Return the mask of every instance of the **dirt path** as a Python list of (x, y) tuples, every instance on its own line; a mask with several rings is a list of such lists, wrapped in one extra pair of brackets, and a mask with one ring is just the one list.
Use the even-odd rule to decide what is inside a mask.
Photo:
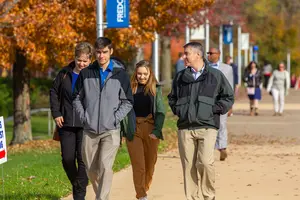
[[(284, 117), (272, 117), (272, 106), (270, 97), (266, 97), (260, 109), (260, 116), (256, 117), (251, 117), (247, 115), (248, 111), (248, 106), (247, 101), (242, 100), (236, 104), (234, 116), (230, 118), (228, 123), (230, 136), (229, 157), (225, 162), (221, 162), (217, 159), (219, 155), (216, 151), (216, 176), (217, 200), (300, 200), (300, 144), (300, 133), (299, 129), (300, 113), (300, 100), (300, 92), (293, 92), (287, 100), (286, 111)], [(149, 193), (149, 200), (184, 200), (182, 172), (181, 165), (177, 150), (176, 149), (159, 156), (152, 186)], [(135, 194), (133, 186), (131, 169), (130, 167), (115, 174), (111, 194), (111, 200), (131, 200), (135, 199)], [(89, 185), (87, 200), (93, 200), (94, 198), (92, 189)], [(68, 200), (72, 197), (68, 197), (63, 200)]]

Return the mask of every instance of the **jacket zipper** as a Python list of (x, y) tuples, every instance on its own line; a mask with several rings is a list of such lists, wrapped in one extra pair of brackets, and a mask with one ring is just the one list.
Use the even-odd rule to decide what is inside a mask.
[[(117, 74), (113, 74), (108, 78), (106, 79), (103, 85), (103, 87), (101, 87), (101, 83), (100, 68), (98, 73), (99, 75), (100, 90), (99, 97), (99, 103), (98, 118), (98, 133), (100, 133), (100, 110), (101, 100), (101, 96), (102, 90), (103, 90), (105, 86), (107, 81), (115, 75)], [(113, 73), (112, 71), (111, 73)]]

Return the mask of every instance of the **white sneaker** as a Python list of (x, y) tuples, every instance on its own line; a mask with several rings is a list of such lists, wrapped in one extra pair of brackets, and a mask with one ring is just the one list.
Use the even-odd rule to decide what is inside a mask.
[(148, 200), (146, 195), (145, 197), (142, 197), (138, 199), (140, 200)]

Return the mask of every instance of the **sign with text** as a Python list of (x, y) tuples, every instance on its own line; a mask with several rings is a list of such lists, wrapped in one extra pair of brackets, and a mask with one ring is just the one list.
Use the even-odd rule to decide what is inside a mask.
[(194, 40), (204, 40), (205, 38), (205, 30), (204, 25), (201, 25), (201, 26), (197, 28), (191, 29), (191, 38), (189, 39)]
[(107, 18), (107, 28), (128, 28), (130, 23), (129, 8), (129, 4), (130, 6), (129, 0), (109, 0), (111, 1), (107, 1), (107, 5), (106, 9), (107, 13), (106, 20)]
[(232, 43), (233, 37), (233, 30), (232, 25), (223, 25), (223, 42), (224, 44), (228, 44)]
[(242, 33), (241, 36), (242, 44), (241, 49), (244, 50), (248, 50), (249, 48), (249, 33)]
[(0, 164), (4, 164), (3, 163), (7, 162), (7, 152), (6, 143), (5, 128), (4, 123), (4, 119), (1, 115), (0, 120)]

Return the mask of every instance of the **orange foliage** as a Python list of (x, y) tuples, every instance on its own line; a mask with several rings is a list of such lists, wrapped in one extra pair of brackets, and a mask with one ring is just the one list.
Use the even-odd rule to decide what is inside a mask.
[[(14, 56), (17, 49), (22, 49), (28, 61), (28, 67), (35, 70), (44, 71), (49, 67), (57, 65), (61, 67), (73, 58), (73, 49), (77, 42), (82, 41), (88, 41), (92, 43), (96, 38), (96, 9), (95, 0), (70, 0), (66, 1), (54, 0), (29, 0), (25, 1), (19, 1), (13, 9), (4, 17), (0, 19), (0, 24), (5, 24), (8, 26), (1, 29), (0, 40), (0, 50), (1, 56), (0, 61), (0, 65), (4, 67), (9, 67), (14, 61)], [(212, 4), (213, 0), (132, 0), (130, 2), (130, 18), (131, 28), (119, 29), (106, 29), (104, 34), (112, 39), (118, 56), (120, 56), (129, 60), (134, 55), (135, 47), (153, 40), (153, 31), (162, 32), (168, 24), (178, 23), (182, 14), (190, 14), (206, 5)]]

